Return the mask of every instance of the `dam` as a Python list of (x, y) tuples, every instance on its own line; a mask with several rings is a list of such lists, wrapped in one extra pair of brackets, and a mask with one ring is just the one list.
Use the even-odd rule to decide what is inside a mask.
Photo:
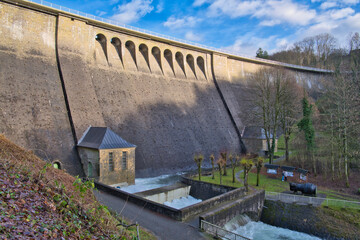
[(85, 175), (75, 145), (89, 126), (108, 127), (125, 139), (136, 145), (136, 176), (146, 177), (194, 169), (193, 154), (199, 152), (207, 156), (225, 149), (234, 152), (245, 152), (246, 148), (241, 139), (240, 133), (244, 126), (251, 124), (248, 91), (250, 76), (261, 67), (283, 67), (295, 73), (298, 82), (308, 87), (310, 93), (317, 92), (329, 71), (298, 66), (240, 56), (189, 44), (133, 30), (66, 11), (28, 1), (16, 0), (0, 0), (0, 133), (22, 146), (33, 151), (42, 158), (58, 163), (72, 175)]

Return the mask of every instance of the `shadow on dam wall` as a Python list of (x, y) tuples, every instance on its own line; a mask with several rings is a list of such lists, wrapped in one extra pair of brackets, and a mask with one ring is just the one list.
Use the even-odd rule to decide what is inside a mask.
[(136, 154), (136, 168), (137, 178), (177, 172), (196, 168), (193, 158), (195, 153), (202, 153), (205, 157), (204, 165), (209, 166), (209, 155), (225, 150), (239, 153), (243, 147), (239, 132), (246, 125), (255, 123), (250, 114), (251, 110), (246, 81), (253, 72), (265, 64), (243, 60), (193, 47), (165, 41), (159, 41), (118, 28), (87, 19), (79, 19), (60, 14), (56, 10), (21, 1), (22, 4), (0, 2), (1, 9), (0, 14), (1, 25), (0, 48), (0, 132), (11, 140), (28, 149), (33, 149), (41, 158), (61, 161), (63, 168), (73, 175), (83, 175), (82, 167), (75, 149), (75, 143), (89, 126), (109, 127), (126, 140), (137, 145)]
[[(184, 171), (197, 168), (193, 160), (194, 153), (202, 153), (205, 157), (204, 166), (210, 167), (209, 156), (213, 153), (217, 156), (221, 150), (226, 150), (241, 153), (240, 140), (216, 88), (213, 82), (201, 82), (172, 79), (166, 79), (161, 76), (155, 76), (150, 74), (125, 72), (120, 73), (109, 70), (91, 69), (93, 87), (105, 126), (109, 127), (126, 140), (136, 145), (136, 177), (145, 177)], [(87, 121), (77, 119), (76, 113), (73, 114), (75, 126), (79, 129), (84, 129), (91, 124), (91, 120)], [(71, 107), (73, 94), (68, 92)], [(84, 125), (77, 127), (77, 123)]]

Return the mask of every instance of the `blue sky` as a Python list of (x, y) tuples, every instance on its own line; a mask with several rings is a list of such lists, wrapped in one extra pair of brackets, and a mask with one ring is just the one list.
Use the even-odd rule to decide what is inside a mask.
[(313, 36), (322, 33), (330, 33), (338, 39), (340, 46), (345, 47), (349, 32), (360, 32), (360, 0), (330, 0), (326, 1), (316, 0), (273, 0), (269, 1), (259, 0), (174, 0), (167, 1), (163, 0), (87, 0), (83, 1), (77, 0), (49, 0), (47, 1), (105, 18), (116, 20), (122, 23), (174, 37), (192, 41), (209, 46), (235, 51), (244, 55), (255, 56), (257, 48), (261, 47), (270, 53), (290, 47), (293, 43), (309, 36)]

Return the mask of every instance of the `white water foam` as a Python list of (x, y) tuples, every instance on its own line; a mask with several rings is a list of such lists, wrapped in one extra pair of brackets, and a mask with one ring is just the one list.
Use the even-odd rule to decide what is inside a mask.
[[(246, 216), (250, 221), (245, 224), (244, 226), (240, 226), (236, 223), (232, 222), (223, 226), (228, 230), (238, 234), (254, 240), (271, 240), (275, 239), (280, 240), (320, 240), (320, 238), (304, 233), (298, 232), (283, 228), (272, 226), (259, 221), (260, 222), (256, 222), (252, 221)], [(232, 236), (228, 236), (230, 240)]]
[(163, 175), (155, 177), (149, 178), (136, 178), (135, 180), (135, 184), (133, 185), (128, 186), (124, 187), (116, 187), (126, 192), (131, 193), (135, 193), (153, 189), (169, 185), (171, 185), (179, 181), (181, 173), (180, 173), (176, 175)]
[(184, 197), (179, 198), (174, 200), (170, 202), (164, 202), (164, 206), (165, 205), (172, 207), (176, 209), (181, 209), (186, 207), (189, 206), (193, 205), (197, 203), (202, 202), (202, 200), (201, 199), (197, 199), (189, 195), (190, 196)]

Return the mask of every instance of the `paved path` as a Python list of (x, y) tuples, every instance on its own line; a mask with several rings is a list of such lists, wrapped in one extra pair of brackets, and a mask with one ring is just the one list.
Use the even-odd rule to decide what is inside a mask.
[(128, 220), (132, 222), (138, 222), (140, 226), (149, 230), (159, 239), (164, 240), (188, 240), (207, 239), (205, 234), (199, 231), (196, 227), (192, 226), (195, 222), (189, 223), (180, 222), (154, 212), (143, 208), (139, 206), (119, 198), (103, 192), (95, 190), (94, 193), (98, 201), (102, 204), (108, 206), (111, 210), (115, 211), (123, 216)]

